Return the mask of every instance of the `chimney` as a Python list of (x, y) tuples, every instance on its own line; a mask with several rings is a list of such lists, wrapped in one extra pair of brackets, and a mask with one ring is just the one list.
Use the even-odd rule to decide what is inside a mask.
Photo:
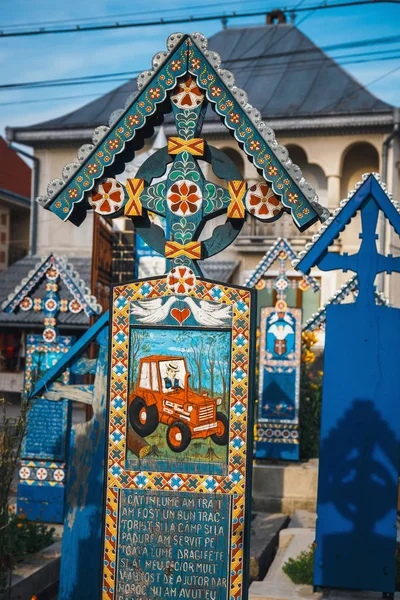
[(278, 9), (271, 11), (266, 14), (266, 24), (269, 25), (277, 23), (282, 24), (282, 23), (286, 23), (286, 17), (284, 13), (281, 9)]

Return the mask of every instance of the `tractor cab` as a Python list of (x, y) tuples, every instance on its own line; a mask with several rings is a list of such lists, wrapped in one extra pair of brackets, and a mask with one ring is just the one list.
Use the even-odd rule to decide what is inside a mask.
[(228, 441), (228, 424), (227, 417), (216, 408), (222, 403), (222, 398), (210, 398), (207, 392), (197, 393), (190, 389), (189, 380), (190, 376), (185, 358), (181, 356), (166, 356), (155, 355), (140, 359), (138, 376), (134, 392), (130, 394), (128, 412), (131, 425), (135, 432), (145, 437), (151, 434), (161, 422), (168, 426), (167, 437), (168, 444), (173, 451), (180, 452), (186, 448), (192, 438), (205, 438), (209, 436), (219, 445), (226, 445)]

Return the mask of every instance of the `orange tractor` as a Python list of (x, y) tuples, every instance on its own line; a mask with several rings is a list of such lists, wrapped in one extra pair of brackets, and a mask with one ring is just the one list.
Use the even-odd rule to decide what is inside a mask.
[(210, 436), (217, 445), (227, 445), (229, 437), (228, 419), (223, 413), (217, 410), (217, 406), (221, 405), (222, 399), (209, 398), (206, 392), (199, 394), (194, 392), (190, 389), (188, 372), (185, 358), (155, 355), (140, 359), (139, 370), (136, 386), (129, 399), (128, 412), (130, 424), (135, 432), (144, 438), (155, 431), (159, 423), (163, 423), (168, 426), (166, 437), (169, 448), (175, 452), (183, 452), (188, 446), (191, 439), (206, 438)]

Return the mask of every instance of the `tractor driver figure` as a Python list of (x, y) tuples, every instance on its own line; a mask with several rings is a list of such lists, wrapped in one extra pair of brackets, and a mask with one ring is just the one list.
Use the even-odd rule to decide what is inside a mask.
[(181, 380), (177, 377), (177, 373), (179, 369), (178, 365), (172, 362), (167, 364), (166, 369), (166, 375), (164, 378), (164, 384), (166, 391), (171, 391), (178, 388), (184, 389)]

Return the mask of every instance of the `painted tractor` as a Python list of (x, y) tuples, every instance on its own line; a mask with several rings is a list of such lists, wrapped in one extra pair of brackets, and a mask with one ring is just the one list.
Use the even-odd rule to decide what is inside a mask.
[(167, 425), (166, 439), (169, 447), (172, 451), (179, 453), (185, 450), (193, 439), (211, 437), (214, 442), (219, 445), (227, 445), (229, 436), (228, 418), (223, 413), (217, 410), (217, 406), (221, 405), (222, 399), (209, 398), (206, 392), (199, 394), (190, 389), (189, 380), (190, 376), (188, 372), (185, 358), (155, 355), (140, 359), (139, 370), (136, 386), (129, 399), (128, 412), (130, 424), (135, 432), (144, 438), (155, 431), (159, 423)]

